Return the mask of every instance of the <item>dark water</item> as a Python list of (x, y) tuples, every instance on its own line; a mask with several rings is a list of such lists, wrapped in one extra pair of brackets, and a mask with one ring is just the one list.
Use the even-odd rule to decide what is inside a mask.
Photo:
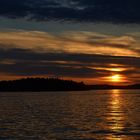
[(75, 92), (43, 93), (0, 93), (0, 140), (140, 140), (140, 90), (106, 90), (102, 91), (97, 91)]

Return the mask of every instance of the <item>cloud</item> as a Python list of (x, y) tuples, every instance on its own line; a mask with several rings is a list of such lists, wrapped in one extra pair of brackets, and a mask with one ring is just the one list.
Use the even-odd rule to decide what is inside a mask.
[(2, 31), (4, 32), (0, 32), (0, 40), (1, 48), (11, 48), (15, 48), (30, 49), (34, 51), (40, 52), (56, 52), (75, 53), (96, 54), (108, 55), (119, 56), (130, 56), (139, 57), (139, 52), (140, 48), (139, 47), (140, 43), (133, 37), (124, 35), (125, 36), (112, 36), (89, 32), (68, 32), (57, 34), (50, 34), (45, 32), (31, 31)]
[(2, 16), (14, 18), (21, 18), (25, 17), (29, 19), (41, 20), (44, 21), (50, 20), (71, 21), (76, 21), (83, 22), (81, 21), (88, 22), (99, 22), (130, 23), (140, 23), (140, 11), (139, 7), (140, 3), (138, 0), (137, 1), (133, 1), (129, 0), (127, 2), (125, 1), (119, 0), (115, 1), (109, 0), (93, 0), (95, 1), (87, 0), (40, 0), (42, 1), (34, 0), (26, 0), (22, 1), (16, 0), (1, 0), (0, 3), (0, 15)]
[(105, 81), (103, 78), (112, 74), (118, 73), (129, 77), (129, 81), (137, 82), (140, 75), (140, 59), (139, 42), (133, 35), (116, 36), (101, 34), (90, 32), (68, 32), (56, 34), (50, 34), (45, 32), (31, 31), (24, 31), (22, 30), (18, 31), (1, 31), (0, 34), (0, 78), (4, 80), (4, 74), (6, 79), (13, 77), (36, 76), (53, 76), (66, 78), (78, 80), (85, 80), (88, 82), (93, 82), (97, 83)]
[(1, 49), (0, 52), (0, 73), (3, 75), (9, 75), (9, 79), (10, 78), (14, 76), (16, 77), (31, 76), (52, 76), (64, 78), (68, 78), (78, 80), (76, 79), (85, 80), (86, 78), (86, 82), (87, 82), (91, 80), (98, 84), (98, 80), (100, 83), (104, 82), (102, 78), (110, 75), (114, 73), (117, 73), (112, 70), (113, 69), (117, 69), (122, 68), (122, 71), (116, 72), (123, 75), (128, 76), (131, 82), (135, 82), (138, 78), (140, 74), (139, 72), (140, 70), (140, 58), (132, 57), (107, 56), (103, 55), (87, 54), (83, 54), (61, 53), (51, 53), (43, 52), (45, 53), (35, 52), (30, 50), (20, 49)]

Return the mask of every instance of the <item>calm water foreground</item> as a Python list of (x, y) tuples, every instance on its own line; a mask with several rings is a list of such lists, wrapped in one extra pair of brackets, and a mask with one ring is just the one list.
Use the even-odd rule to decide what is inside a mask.
[(65, 92), (51, 93), (47, 92), (37, 93), (0, 93), (0, 140), (140, 140), (140, 90), (101, 90), (96, 91), (76, 92)]

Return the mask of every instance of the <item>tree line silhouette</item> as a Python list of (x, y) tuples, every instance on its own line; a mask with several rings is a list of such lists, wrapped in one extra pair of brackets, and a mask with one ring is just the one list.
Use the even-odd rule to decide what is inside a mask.
[(0, 92), (5, 91), (5, 92), (20, 91), (39, 91), (75, 91), (90, 90), (113, 89), (140, 89), (140, 84), (130, 85), (126, 86), (122, 86), (104, 85), (87, 85), (82, 82), (77, 82), (70, 80), (64, 80), (56, 78), (28, 78), (24, 79), (15, 80), (7, 81), (0, 81)]
[(0, 84), (0, 91), (61, 91), (78, 90), (84, 90), (86, 86), (83, 82), (76, 82), (69, 80), (63, 80), (56, 78), (27, 78), (25, 79), (16, 80), (10, 81), (1, 81)]

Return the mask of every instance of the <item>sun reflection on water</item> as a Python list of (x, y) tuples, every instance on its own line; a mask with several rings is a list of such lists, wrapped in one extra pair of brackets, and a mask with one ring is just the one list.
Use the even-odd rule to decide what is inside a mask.
[(107, 116), (107, 120), (109, 125), (107, 126), (109, 126), (109, 130), (111, 133), (111, 135), (107, 136), (107, 140), (122, 140), (122, 137), (120, 135), (122, 131), (124, 128), (124, 123), (123, 125), (124, 119), (124, 114), (122, 110), (121, 101), (122, 99), (121, 98), (120, 91), (115, 89), (116, 90), (112, 90), (111, 93), (110, 101), (109, 106), (109, 112)]

